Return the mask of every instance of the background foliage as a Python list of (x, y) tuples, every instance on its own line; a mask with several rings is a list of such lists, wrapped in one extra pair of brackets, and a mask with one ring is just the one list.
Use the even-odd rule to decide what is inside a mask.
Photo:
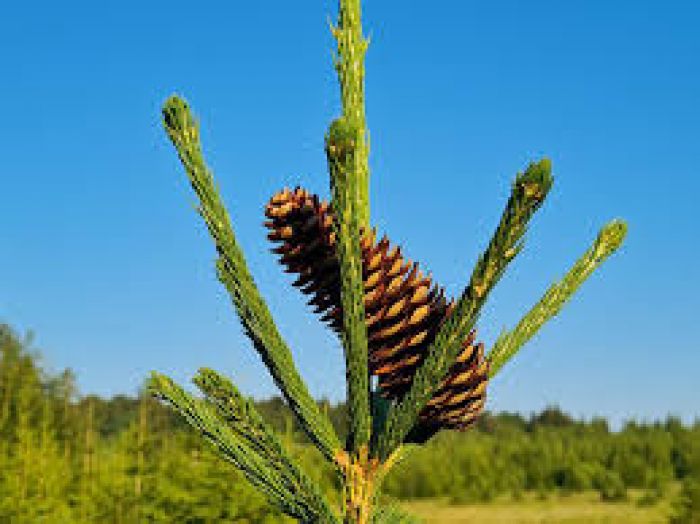
[[(118, 396), (108, 399), (78, 395), (72, 373), (47, 374), (29, 338), (21, 339), (8, 326), (0, 325), (0, 521), (18, 523), (55, 522), (175, 522), (198, 523), (229, 522), (285, 522), (241, 476), (233, 467), (218, 459), (215, 453), (166, 408), (144, 395), (137, 398)], [(433, 498), (447, 494), (452, 503), (484, 502), (508, 492), (516, 498), (529, 491), (542, 494), (596, 490), (604, 501), (624, 500), (630, 488), (645, 490), (642, 503), (653, 504), (665, 497), (674, 496), (675, 522), (697, 522), (700, 517), (700, 421), (689, 427), (671, 416), (663, 422), (641, 424), (629, 421), (620, 431), (611, 431), (605, 420), (578, 421), (554, 407), (527, 418), (517, 414), (484, 415), (473, 432), (441, 434), (425, 447), (414, 449), (386, 480), (385, 493), (397, 499)], [(332, 501), (338, 500), (334, 476), (279, 398), (255, 403), (267, 421), (280, 431), (295, 456), (313, 473)], [(345, 406), (320, 402), (321, 409), (329, 414), (340, 435), (344, 435)], [(681, 483), (680, 494), (672, 494), (671, 486)]]

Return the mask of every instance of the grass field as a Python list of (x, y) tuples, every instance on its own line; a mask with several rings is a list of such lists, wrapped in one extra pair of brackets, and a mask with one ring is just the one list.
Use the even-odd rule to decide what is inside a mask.
[(543, 500), (533, 494), (524, 497), (522, 501), (497, 501), (492, 503), (461, 506), (454, 506), (442, 501), (427, 501), (404, 503), (404, 507), (413, 514), (422, 517), (427, 524), (448, 523), (452, 524), (465, 523), (660, 523), (667, 522), (671, 511), (671, 496), (653, 505), (639, 505), (642, 493), (630, 493), (628, 501), (616, 503), (601, 502), (597, 493), (585, 493), (572, 495), (552, 495)]

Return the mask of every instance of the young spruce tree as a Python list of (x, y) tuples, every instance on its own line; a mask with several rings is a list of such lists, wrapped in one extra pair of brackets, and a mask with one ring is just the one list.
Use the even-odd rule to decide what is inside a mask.
[(311, 297), (309, 302), (340, 335), (346, 362), (349, 437), (342, 443), (302, 379), (249, 270), (212, 175), (203, 158), (198, 126), (186, 102), (175, 95), (165, 102), (162, 120), (199, 200), (198, 210), (215, 243), (217, 276), (228, 291), (245, 330), (303, 430), (334, 467), (343, 490), (342, 507), (334, 507), (285, 448), (282, 437), (277, 436), (230, 380), (210, 369), (202, 369), (193, 380), (204, 396), (192, 396), (166, 376), (154, 372), (148, 385), (153, 394), (171, 405), (280, 510), (302, 522), (335, 523), (401, 523), (415, 520), (393, 507), (382, 507), (377, 503), (382, 479), (409, 444), (423, 444), (440, 430), (464, 430), (476, 420), (484, 405), (487, 382), (560, 309), (594, 270), (621, 245), (626, 233), (625, 223), (616, 220), (603, 227), (591, 246), (560, 281), (554, 284), (513, 329), (502, 334), (488, 353), (474, 338), (476, 320), (492, 289), (521, 249), (529, 221), (542, 205), (553, 183), (549, 160), (536, 161), (516, 177), (500, 220), (460, 297), (448, 301), (442, 288), (421, 273), (418, 264), (408, 262), (386, 237), (379, 239), (371, 227), (369, 200), (369, 141), (365, 118), (364, 59), (368, 44), (362, 32), (360, 0), (340, 0), (338, 22), (331, 30), (338, 44), (335, 64), (341, 91), (342, 113), (330, 126), (325, 139), (332, 202), (324, 202), (303, 188), (286, 189), (273, 196), (266, 208), (268, 235), (288, 272), (298, 275), (295, 285)]

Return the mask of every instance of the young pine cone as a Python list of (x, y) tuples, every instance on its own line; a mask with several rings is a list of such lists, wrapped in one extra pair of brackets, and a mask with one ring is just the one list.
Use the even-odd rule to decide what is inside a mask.
[[(453, 303), (446, 300), (443, 290), (420, 272), (418, 264), (404, 259), (399, 247), (391, 247), (386, 236), (377, 241), (375, 230), (362, 235), (361, 242), (370, 374), (378, 377), (379, 390), (386, 398), (399, 399), (409, 390), (415, 372), (422, 362), (443, 321), (452, 310)], [(286, 272), (298, 275), (293, 284), (310, 296), (309, 303), (335, 331), (341, 332), (342, 314), (340, 294), (340, 270), (336, 254), (334, 218), (328, 204), (300, 187), (292, 191), (286, 188), (272, 197), (265, 210), (270, 240), (279, 243), (272, 251), (279, 255)], [(464, 343), (462, 351), (445, 380), (420, 415), (420, 424), (412, 433), (413, 440), (423, 441), (440, 429), (464, 429), (474, 422), (484, 405), (488, 371), (482, 344), (474, 344), (473, 332)]]

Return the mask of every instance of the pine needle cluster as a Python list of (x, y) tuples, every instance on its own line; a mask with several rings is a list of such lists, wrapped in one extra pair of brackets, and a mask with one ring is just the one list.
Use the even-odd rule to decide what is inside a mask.
[[(340, 335), (346, 363), (349, 438), (343, 444), (309, 392), (249, 270), (211, 172), (204, 161), (198, 125), (185, 101), (173, 95), (163, 107), (163, 125), (177, 152), (199, 202), (198, 210), (213, 240), (217, 253), (216, 267), (218, 278), (228, 291), (244, 329), (306, 435), (335, 467), (343, 495), (342, 507), (335, 508), (289, 454), (278, 437), (231, 381), (210, 369), (202, 369), (194, 379), (203, 396), (193, 396), (164, 375), (154, 373), (149, 384), (152, 394), (169, 404), (279, 508), (301, 522), (406, 523), (414, 521), (395, 507), (378, 504), (382, 478), (403, 455), (408, 443), (423, 443), (440, 430), (467, 429), (484, 407), (486, 383), (554, 316), (601, 263), (620, 247), (627, 231), (624, 222), (612, 221), (560, 282), (554, 284), (513, 329), (503, 333), (488, 354), (474, 339), (479, 314), (496, 284), (522, 249), (528, 225), (554, 184), (549, 160), (536, 161), (516, 177), (498, 225), (462, 293), (455, 301), (445, 301), (441, 290), (405, 264), (399, 250), (388, 251), (388, 241), (377, 241), (370, 225), (369, 188), (369, 139), (365, 120), (364, 59), (368, 44), (362, 33), (360, 0), (340, 0), (338, 25), (331, 28), (338, 45), (335, 63), (341, 89), (342, 115), (331, 124), (325, 142), (332, 199), (324, 205), (301, 190), (274, 196), (268, 211), (271, 239), (283, 242), (276, 251), (313, 296), (311, 301)], [(302, 201), (312, 203), (305, 215), (295, 205)], [(382, 375), (378, 385), (372, 386), (371, 375)]]

